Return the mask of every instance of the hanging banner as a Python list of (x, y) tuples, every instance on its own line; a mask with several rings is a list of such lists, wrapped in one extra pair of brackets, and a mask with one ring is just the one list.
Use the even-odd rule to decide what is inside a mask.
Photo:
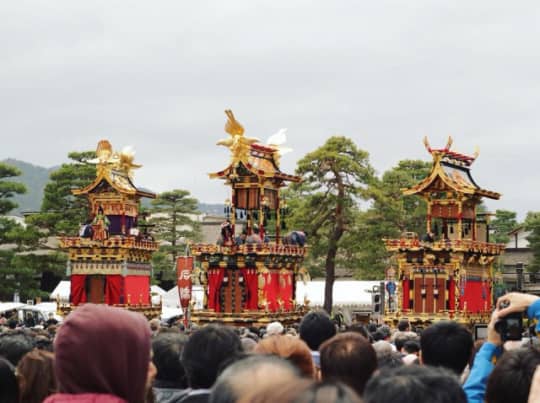
[(184, 316), (184, 323), (187, 328), (189, 317), (188, 319), (189, 313), (190, 302), (192, 298), (192, 281), (191, 277), (193, 266), (193, 256), (181, 256), (177, 258), (177, 282), (180, 304), (183, 310)]

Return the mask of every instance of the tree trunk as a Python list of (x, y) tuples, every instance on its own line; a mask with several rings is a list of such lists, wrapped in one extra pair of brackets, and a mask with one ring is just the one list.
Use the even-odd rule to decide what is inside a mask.
[(337, 252), (337, 241), (331, 239), (328, 251), (325, 264), (326, 273), (325, 278), (325, 283), (324, 304), (323, 306), (325, 311), (330, 315), (332, 311), (333, 301), (333, 286), (335, 278), (335, 260)]
[(327, 313), (331, 315), (333, 303), (333, 286), (335, 278), (335, 261), (338, 249), (338, 243), (344, 232), (345, 227), (343, 207), (343, 203), (345, 191), (342, 179), (338, 172), (335, 173), (338, 191), (338, 196), (335, 211), (335, 226), (330, 239), (325, 266), (326, 270), (325, 285), (325, 291), (324, 308)]

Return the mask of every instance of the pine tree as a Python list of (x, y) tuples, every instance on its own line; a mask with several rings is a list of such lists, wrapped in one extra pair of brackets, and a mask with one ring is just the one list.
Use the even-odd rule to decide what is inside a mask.
[(334, 136), (328, 139), (325, 144), (302, 158), (298, 163), (296, 174), (303, 176), (303, 182), (292, 186), (292, 192), (297, 197), (290, 209), (294, 212), (290, 221), (307, 232), (310, 246), (315, 259), (319, 258), (324, 260), (325, 279), (325, 288), (324, 309), (330, 313), (332, 309), (333, 301), (332, 291), (335, 278), (336, 263), (342, 253), (341, 249), (345, 246), (344, 237), (350, 229), (359, 210), (359, 203), (370, 198), (368, 190), (369, 186), (374, 180), (374, 171), (369, 162), (369, 154), (365, 151), (358, 148), (353, 141), (345, 137)]
[(175, 264), (177, 256), (184, 254), (188, 241), (200, 241), (202, 237), (201, 226), (194, 216), (199, 214), (197, 207), (198, 203), (196, 199), (191, 197), (189, 191), (177, 189), (159, 194), (157, 198), (152, 200), (151, 215), (150, 223), (155, 226), (152, 231), (160, 243), (159, 251), (154, 254), (153, 261), (154, 269), (160, 279), (163, 286), (168, 288), (174, 284), (175, 274)]

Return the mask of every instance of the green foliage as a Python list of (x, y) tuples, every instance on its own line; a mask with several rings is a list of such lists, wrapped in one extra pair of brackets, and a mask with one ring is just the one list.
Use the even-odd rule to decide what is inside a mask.
[(50, 175), (50, 180), (46, 185), (40, 213), (36, 215), (29, 217), (29, 221), (37, 225), (41, 228), (46, 229), (53, 235), (72, 235), (78, 232), (79, 225), (89, 217), (89, 208), (87, 199), (83, 197), (76, 197), (70, 192), (74, 189), (83, 188), (92, 182), (96, 176), (96, 169), (95, 165), (87, 163), (86, 161), (95, 157), (95, 152), (91, 151), (85, 152), (72, 152), (68, 156), (73, 162), (64, 164)]
[(5, 179), (10, 179), (19, 176), (21, 172), (16, 168), (0, 162), (0, 215), (4, 215), (8, 213), (12, 210), (17, 207), (17, 203), (13, 201), (13, 197), (18, 194), (22, 194), (26, 192), (26, 188), (23, 184)]
[(518, 226), (518, 223), (516, 219), (517, 213), (512, 211), (506, 210), (496, 210), (495, 217), (491, 222), (489, 226), (493, 231), (490, 235), (490, 241), (505, 244), (509, 242), (510, 238), (508, 234)]
[(152, 215), (150, 223), (154, 225), (153, 232), (160, 243), (160, 247), (159, 252), (154, 254), (153, 259), (153, 264), (155, 272), (160, 276), (162, 283), (165, 281), (171, 282), (175, 277), (175, 267), (176, 257), (185, 253), (187, 243), (200, 241), (202, 238), (202, 232), (200, 223), (191, 217), (199, 213), (197, 209), (198, 203), (197, 199), (190, 197), (190, 192), (185, 190), (176, 189), (170, 191), (161, 193), (152, 203), (150, 211)]
[(430, 173), (431, 167), (431, 163), (418, 160), (401, 160), (397, 166), (388, 171), (383, 174), (382, 180), (375, 182), (371, 189), (374, 202), (373, 208), (378, 214), (379, 218), (385, 220), (390, 226), (395, 228), (394, 234), (398, 234), (405, 231), (421, 233), (425, 231), (426, 209), (426, 204), (424, 200), (417, 196), (403, 196), (403, 189), (409, 188), (416, 184), (426, 177)]
[(531, 233), (525, 238), (529, 241), (529, 246), (533, 254), (533, 258), (527, 267), (530, 272), (536, 272), (540, 271), (540, 212), (529, 212), (525, 220), (525, 229)]
[(34, 254), (34, 250), (38, 247), (41, 236), (37, 228), (29, 225), (25, 227), (7, 218), (0, 218), (0, 244), (4, 245), (0, 253), (0, 300), (10, 300), (13, 296), (15, 292), (19, 292), (22, 300), (37, 297), (47, 295), (40, 291), (40, 285), (41, 273), (46, 269), (47, 265), (48, 256)]
[[(0, 271), (0, 298), (10, 299), (14, 292), (19, 292), (22, 300), (39, 296), (47, 296), (45, 290), (50, 291), (55, 284), (62, 276), (65, 271), (66, 256), (47, 243), (50, 235), (71, 234), (76, 233), (81, 222), (87, 218), (88, 204), (86, 198), (75, 198), (70, 190), (84, 187), (93, 181), (96, 173), (94, 165), (86, 164), (86, 160), (94, 157), (95, 152), (69, 153), (72, 163), (64, 164), (57, 170), (51, 173), (50, 180), (45, 189), (41, 212), (28, 217), (26, 226), (0, 219), (0, 242), (10, 246), (2, 251)], [(4, 193), (0, 195), (0, 203), (12, 195)], [(9, 186), (20, 185), (11, 181)]]
[(369, 163), (369, 153), (358, 148), (353, 141), (345, 137), (333, 136), (324, 145), (309, 153), (298, 162), (296, 173), (304, 178), (302, 183), (293, 185), (289, 194), (292, 198), (290, 206), (293, 213), (289, 221), (292, 227), (305, 230), (308, 234), (311, 251), (310, 264), (323, 261), (326, 279), (324, 309), (331, 313), (332, 305), (332, 291), (335, 275), (335, 268), (342, 254), (347, 255), (340, 250), (351, 243), (344, 243), (344, 235), (353, 226), (360, 202), (370, 197), (369, 186), (374, 180), (374, 170)]
[(404, 160), (399, 162), (397, 166), (384, 173), (381, 179), (373, 182), (369, 190), (374, 201), (371, 207), (357, 216), (356, 222), (350, 234), (350, 243), (357, 246), (354, 254), (350, 256), (350, 261), (357, 267), (356, 276), (361, 279), (380, 279), (384, 277), (384, 270), (388, 265), (389, 256), (385, 249), (382, 239), (399, 237), (402, 232), (415, 232), (420, 235), (425, 232), (426, 208), (426, 202), (418, 196), (404, 196), (402, 191), (418, 183), (430, 173), (431, 163), (418, 160)]

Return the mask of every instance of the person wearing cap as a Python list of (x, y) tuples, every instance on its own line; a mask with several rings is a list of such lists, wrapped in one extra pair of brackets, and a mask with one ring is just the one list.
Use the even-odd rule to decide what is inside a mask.
[(280, 335), (284, 334), (284, 328), (282, 324), (278, 321), (274, 321), (269, 324), (266, 329), (266, 337), (269, 337), (275, 335)]

